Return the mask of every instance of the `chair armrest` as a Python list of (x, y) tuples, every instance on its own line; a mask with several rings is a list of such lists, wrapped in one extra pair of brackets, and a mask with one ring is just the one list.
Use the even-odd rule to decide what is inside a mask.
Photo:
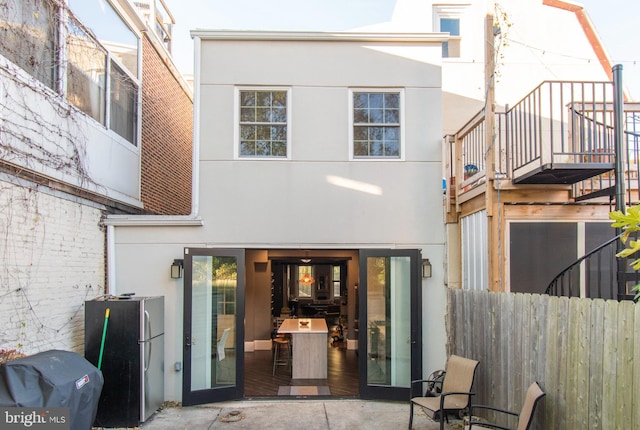
[(410, 384), (410, 399), (414, 397), (413, 393), (414, 385), (418, 383), (422, 383), (431, 382), (438, 384), (442, 384), (442, 380), (430, 379), (419, 379), (415, 380), (412, 380)]
[(471, 413), (474, 409), (480, 409), (489, 410), (502, 413), (508, 414), (514, 416), (519, 416), (519, 413), (514, 412), (499, 408), (491, 406), (485, 405), (472, 405), (471, 404), (470, 409)]
[(479, 409), (488, 410), (492, 411), (506, 414), (518, 417), (520, 413), (517, 413), (503, 409), (491, 406), (485, 405), (471, 405), (469, 409), (469, 425), (468, 429), (471, 430), (475, 424), (483, 428), (491, 428), (505, 430), (512, 430), (508, 427), (503, 426), (497, 424), (480, 421), (476, 421), (472, 420), (473, 414), (474, 409)]
[(473, 392), (446, 392), (440, 394), (440, 410), (444, 410), (444, 401), (446, 396), (453, 395), (466, 395), (469, 397), (467, 405), (467, 408), (471, 403), (471, 396), (476, 394)]
[(503, 426), (496, 424), (480, 421), (470, 421), (466, 427), (464, 427), (468, 430), (472, 430), (474, 427), (474, 425), (479, 426), (482, 428), (491, 428), (503, 430), (513, 430), (508, 427)]

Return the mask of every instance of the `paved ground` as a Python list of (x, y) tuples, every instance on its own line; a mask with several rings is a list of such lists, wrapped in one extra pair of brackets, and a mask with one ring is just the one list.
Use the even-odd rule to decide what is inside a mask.
[[(181, 429), (198, 430), (237, 430), (241, 429), (296, 430), (388, 430), (407, 429), (409, 414), (408, 402), (390, 402), (343, 399), (331, 400), (281, 400), (273, 401), (253, 400), (216, 403), (191, 407), (168, 407), (156, 413), (141, 426), (142, 430), (177, 430)], [(439, 424), (432, 421), (418, 408), (415, 409), (413, 430), (439, 430)], [(460, 421), (451, 420), (449, 425), (445, 425), (446, 430), (462, 429)]]

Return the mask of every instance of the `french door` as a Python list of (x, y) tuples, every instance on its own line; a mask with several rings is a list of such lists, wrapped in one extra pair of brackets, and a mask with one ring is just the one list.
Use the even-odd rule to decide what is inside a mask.
[(243, 249), (184, 248), (184, 296), (183, 387), (182, 402), (185, 406), (226, 400), (241, 399), (243, 395), (244, 358), (245, 254)]
[(358, 337), (359, 357), (359, 390), (361, 398), (370, 399), (405, 400), (409, 397), (410, 380), (421, 378), (422, 369), (421, 334), (421, 255), (419, 250), (360, 250), (359, 263), (360, 270), (359, 281), (359, 333)]

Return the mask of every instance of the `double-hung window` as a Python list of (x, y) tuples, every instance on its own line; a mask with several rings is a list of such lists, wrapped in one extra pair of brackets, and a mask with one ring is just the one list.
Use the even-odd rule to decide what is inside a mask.
[(287, 158), (288, 154), (288, 126), (289, 120), (288, 97), (288, 91), (284, 89), (240, 89), (239, 94), (239, 144), (238, 155), (243, 158), (248, 157)]
[(401, 91), (352, 91), (352, 136), (353, 158), (382, 158), (397, 159), (401, 157)]

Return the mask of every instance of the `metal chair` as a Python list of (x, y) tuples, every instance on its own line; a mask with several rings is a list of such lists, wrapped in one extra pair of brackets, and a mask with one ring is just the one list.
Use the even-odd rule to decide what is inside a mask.
[(444, 378), (442, 382), (442, 392), (436, 396), (418, 396), (414, 397), (414, 385), (433, 382), (433, 380), (425, 379), (411, 381), (410, 392), (410, 412), (409, 429), (412, 428), (414, 405), (422, 407), (430, 418), (434, 420), (439, 420), (440, 424), (440, 430), (444, 430), (444, 423), (448, 418), (448, 413), (459, 413), (469, 406), (472, 393), (471, 390), (476, 370), (479, 363), (480, 362), (455, 355), (451, 355), (447, 363)]
[(516, 430), (528, 430), (531, 424), (533, 418), (533, 414), (538, 403), (545, 395), (545, 393), (536, 381), (529, 386), (527, 390), (523, 406), (520, 413), (512, 412), (504, 409), (483, 405), (470, 405), (469, 417), (470, 421), (465, 426), (465, 430), (476, 429), (497, 429), (510, 430), (509, 427), (493, 423), (474, 420), (473, 411), (480, 409), (488, 410), (512, 416), (518, 417), (518, 422)]

